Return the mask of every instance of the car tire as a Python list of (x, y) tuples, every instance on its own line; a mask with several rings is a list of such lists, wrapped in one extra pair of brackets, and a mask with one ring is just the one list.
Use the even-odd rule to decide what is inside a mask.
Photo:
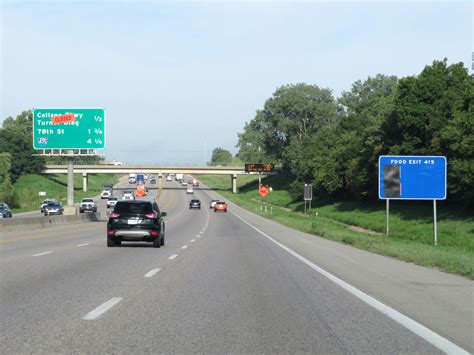
[(161, 246), (164, 246), (165, 244), (165, 235), (163, 234), (162, 238), (161, 236), (161, 240), (160, 243), (161, 241)]
[(95, 209), (92, 211), (96, 213), (97, 211), (97, 209)]
[(153, 243), (153, 248), (160, 248), (162, 244), (161, 243), (161, 238), (158, 238), (154, 240)]
[(114, 241), (110, 238), (108, 236), (107, 241), (107, 247), (115, 247), (116, 245)]
[(227, 212), (227, 209), (225, 209), (224, 212)]
[(81, 213), (84, 213), (84, 211), (82, 210), (78, 211)]

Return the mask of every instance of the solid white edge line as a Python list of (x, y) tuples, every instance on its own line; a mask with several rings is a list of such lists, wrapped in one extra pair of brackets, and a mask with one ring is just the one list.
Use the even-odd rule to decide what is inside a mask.
[(40, 256), (53, 253), (53, 251), (49, 251), (45, 252), (36, 254), (31, 255), (33, 256)]
[(153, 269), (144, 275), (145, 278), (150, 278), (154, 276), (156, 274), (162, 270), (163, 269), (157, 268), (155, 269)]
[(188, 247), (188, 245), (184, 245), (184, 246), (180, 248), (182, 249), (187, 249)]
[(79, 247), (90, 245), (90, 243), (83, 243), (85, 244), (80, 244), (76, 246)]
[(168, 259), (170, 260), (174, 260), (178, 255), (179, 254), (175, 254), (171, 255)]
[(121, 297), (114, 297), (102, 304), (87, 314), (81, 319), (86, 320), (93, 320), (97, 318), (104, 313), (110, 309), (118, 303), (124, 298)]
[(289, 248), (274, 239), (244, 219), (234, 212), (230, 211), (234, 215), (243, 222), (274, 243), (307, 265), (364, 302), (382, 313), (434, 346), (448, 354), (470, 354), (467, 351), (426, 327), (374, 298), (323, 269)]

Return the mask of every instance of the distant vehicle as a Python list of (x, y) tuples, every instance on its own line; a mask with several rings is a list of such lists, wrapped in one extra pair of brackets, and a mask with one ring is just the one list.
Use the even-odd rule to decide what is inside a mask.
[(118, 200), (118, 198), (114, 197), (110, 197), (109, 199), (108, 197), (107, 204), (107, 208), (111, 208), (115, 206)]
[(178, 181), (183, 180), (184, 178), (184, 174), (177, 173), (176, 175), (175, 173), (175, 180)]
[(129, 184), (135, 184), (137, 181), (135, 177), (129, 177)]
[(152, 242), (154, 248), (159, 248), (165, 244), (165, 223), (163, 217), (167, 216), (166, 212), (160, 212), (159, 208), (156, 202), (138, 200), (136, 201), (118, 201), (113, 211), (110, 215), (107, 227), (107, 247), (113, 247), (120, 245), (122, 241), (141, 242)]
[(199, 187), (199, 181), (195, 179), (193, 179), (192, 185), (195, 187)]
[(132, 191), (124, 191), (122, 196), (122, 200), (135, 200), (134, 195)]
[(192, 194), (194, 193), (192, 185), (188, 185), (186, 191), (187, 194)]
[(210, 206), (211, 209), (214, 208), (215, 204), (220, 200), (217, 200), (213, 199), (212, 201), (211, 199)]
[(193, 209), (198, 208), (196, 209), (201, 209), (201, 203), (199, 199), (193, 199), (190, 201), (189, 208), (189, 209)]
[(90, 212), (97, 212), (97, 206), (93, 198), (83, 198), (80, 203), (79, 210), (80, 213), (83, 213), (87, 211)]
[(137, 176), (137, 174), (135, 173), (130, 173), (129, 176), (129, 178), (136, 178)]
[(118, 161), (114, 161), (113, 164), (115, 166), (122, 166), (123, 164), (123, 162)]
[(175, 173), (169, 173), (168, 175), (172, 177), (176, 175)]
[(112, 195), (112, 190), (106, 189), (102, 191), (101, 195), (101, 199), (107, 199), (111, 197)]
[(50, 202), (60, 202), (55, 199), (45, 199), (41, 204), (41, 209), (40, 207), (41, 213), (44, 213), (44, 207)]
[(156, 177), (153, 175), (151, 175), (150, 178), (150, 184), (156, 184)]
[(48, 203), (43, 209), (44, 212), (43, 212), (45, 216), (50, 215), (62, 215), (64, 211), (63, 205), (59, 202), (57, 201), (53, 201), (55, 202), (48, 202)]
[(223, 211), (223, 212), (227, 212), (227, 203), (222, 201), (219, 201), (215, 203), (214, 208), (214, 212)]
[(193, 179), (189, 179), (191, 180), (188, 180), (188, 185), (193, 185)]
[(102, 185), (102, 190), (113, 190), (113, 184), (109, 183), (105, 184)]
[(188, 185), (186, 181), (182, 180), (181, 181), (181, 185), (183, 186), (187, 186)]
[(144, 175), (144, 179), (145, 181), (148, 180), (149, 177), (148, 174), (145, 173)]
[(8, 204), (4, 203), (0, 203), (0, 218), (12, 218), (12, 213), (10, 208), (9, 208)]
[(172, 181), (172, 179), (171, 175), (169, 175), (166, 177), (166, 181)]

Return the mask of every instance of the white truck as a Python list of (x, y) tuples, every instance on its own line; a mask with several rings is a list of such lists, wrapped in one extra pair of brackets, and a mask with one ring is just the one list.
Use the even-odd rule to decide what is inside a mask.
[(97, 206), (93, 198), (83, 198), (80, 203), (79, 210), (80, 213), (84, 213), (85, 211), (96, 212), (97, 212)]
[(184, 174), (178, 173), (175, 175), (175, 180), (178, 181), (179, 181), (184, 179)]

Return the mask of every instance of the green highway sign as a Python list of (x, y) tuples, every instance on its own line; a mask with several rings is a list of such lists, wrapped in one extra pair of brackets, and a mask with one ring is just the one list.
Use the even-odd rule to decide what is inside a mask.
[(33, 149), (101, 149), (105, 148), (105, 109), (101, 108), (39, 108), (33, 110)]

